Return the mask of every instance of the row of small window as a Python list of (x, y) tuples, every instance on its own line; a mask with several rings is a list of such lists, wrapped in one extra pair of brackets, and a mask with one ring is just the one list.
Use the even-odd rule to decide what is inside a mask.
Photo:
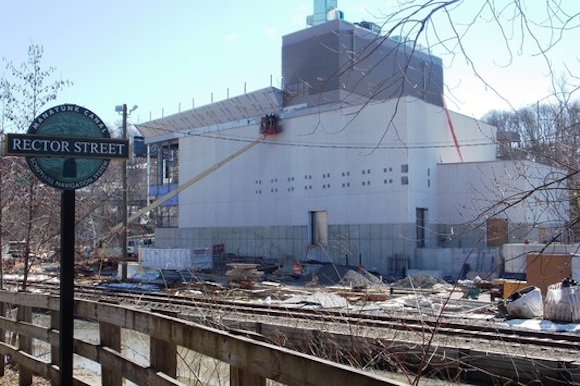
[[(407, 175), (406, 176), (401, 177), (401, 185), (408, 185), (409, 183)], [(372, 181), (364, 181), (360, 184), (363, 186), (370, 186)], [(393, 184), (393, 179), (385, 179), (383, 184)], [(323, 184), (322, 189), (330, 189), (332, 185), (328, 184)], [(346, 183), (342, 183), (342, 188), (350, 187), (350, 183), (348, 182)], [(308, 185), (304, 186), (304, 190), (312, 190), (312, 185)], [(273, 193), (277, 193), (279, 189), (274, 188), (269, 192)], [(290, 192), (294, 191), (294, 187), (289, 187), (286, 191)], [(256, 190), (255, 193), (258, 194), (262, 194), (262, 190)]]
[[(408, 169), (408, 164), (402, 164), (401, 167), (401, 173), (408, 173), (409, 167)], [(362, 170), (362, 175), (366, 175), (371, 174), (371, 169)], [(383, 173), (392, 172), (393, 167), (385, 168), (383, 170)], [(330, 178), (331, 174), (329, 173), (322, 174), (322, 178)], [(350, 172), (342, 172), (341, 175), (343, 177), (350, 176)], [(313, 175), (305, 175), (304, 178), (306, 180), (311, 180)], [(276, 178), (270, 179), (270, 183), (277, 183), (278, 179)], [(287, 180), (289, 182), (293, 182), (295, 177), (288, 177)], [(255, 184), (261, 185), (263, 181), (259, 180), (255, 180)]]

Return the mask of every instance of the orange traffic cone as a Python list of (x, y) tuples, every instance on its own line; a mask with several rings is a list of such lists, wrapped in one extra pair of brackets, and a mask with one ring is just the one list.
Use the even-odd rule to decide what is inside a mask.
[(297, 260), (294, 264), (293, 269), (293, 273), (298, 275), (299, 274), (301, 273), (301, 269), (300, 264)]

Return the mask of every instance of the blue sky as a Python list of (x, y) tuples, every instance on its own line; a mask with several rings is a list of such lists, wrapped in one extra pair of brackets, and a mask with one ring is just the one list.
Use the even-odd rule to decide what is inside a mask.
[[(32, 43), (42, 45), (44, 49), (43, 65), (56, 67), (55, 78), (70, 80), (75, 84), (60, 93), (60, 97), (52, 104), (75, 103), (92, 110), (112, 127), (120, 125), (120, 117), (115, 111), (115, 105), (140, 106), (130, 115), (129, 122), (138, 123), (168, 115), (207, 103), (225, 98), (268, 86), (280, 86), (280, 63), (282, 36), (306, 27), (306, 16), (313, 12), (312, 0), (235, 0), (212, 1), (176, 0), (165, 2), (149, 0), (49, 1), (20, 0), (3, 2), (0, 29), (0, 56), (18, 64), (26, 60), (27, 47)], [(443, 44), (433, 44), (432, 51), (442, 58), (446, 68), (445, 77), (449, 89), (447, 105), (450, 109), (478, 117), (492, 108), (509, 108), (507, 103), (490, 91), (495, 88), (517, 108), (543, 98), (552, 91), (544, 58), (536, 53), (528, 40), (518, 43), (517, 33), (510, 37), (514, 44), (510, 52), (501, 43), (501, 36), (493, 33), (488, 24), (483, 23), (470, 29), (465, 45), (478, 63), (478, 69), (490, 82), (487, 86), (479, 82), (466, 58), (449, 54)], [(338, 1), (347, 21), (356, 22), (363, 20), (383, 23), (383, 16), (395, 11), (398, 2), (390, 0)], [(578, 51), (572, 37), (566, 36), (559, 49), (549, 53), (551, 62), (561, 72), (568, 66), (578, 66)], [(459, 20), (468, 24), (473, 9), (463, 7), (455, 11)], [(443, 17), (438, 34), (448, 31)], [(524, 2), (539, 5), (545, 2), (534, 1)], [(534, 12), (542, 13), (542, 9), (529, 9)], [(6, 74), (2, 66), (0, 74)]]

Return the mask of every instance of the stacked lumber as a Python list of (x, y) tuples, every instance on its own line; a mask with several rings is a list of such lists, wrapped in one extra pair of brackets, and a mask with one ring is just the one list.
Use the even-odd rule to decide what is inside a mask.
[(235, 284), (240, 286), (244, 288), (250, 288), (255, 286), (256, 282), (264, 273), (257, 270), (258, 264), (242, 263), (230, 263), (226, 265), (229, 267), (225, 274), (228, 278), (230, 284)]

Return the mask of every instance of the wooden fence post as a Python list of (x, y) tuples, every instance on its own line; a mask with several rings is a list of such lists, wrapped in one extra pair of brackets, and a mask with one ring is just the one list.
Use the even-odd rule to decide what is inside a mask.
[[(150, 336), (150, 365), (155, 369), (164, 373), (173, 378), (177, 378), (177, 346), (175, 343), (167, 342)], [(178, 313), (164, 310), (151, 310), (154, 312), (169, 316), (175, 317)]]
[(230, 366), (230, 386), (266, 386), (266, 378), (263, 377), (233, 366)]
[[(118, 326), (104, 322), (99, 322), (99, 326), (100, 344), (120, 353), (121, 351), (121, 328)], [(112, 371), (101, 366), (101, 384), (109, 386), (122, 386), (122, 376), (116, 374)]]
[[(21, 322), (32, 323), (32, 311), (31, 307), (23, 306), (19, 305), (17, 313), (17, 321)], [(28, 386), (32, 385), (32, 372), (28, 369), (22, 366), (19, 366), (19, 386)], [(32, 338), (26, 336), (22, 334), (19, 334), (18, 339), (18, 345), (19, 349), (27, 353), (32, 354)]]
[[(50, 311), (50, 324), (51, 330), (56, 331), (54, 330), (59, 330), (60, 326), (60, 311)], [(60, 350), (58, 345), (51, 345), (51, 364), (58, 366), (60, 371)], [(57, 379), (52, 379), (51, 382), (52, 386), (59, 386), (61, 380)]]
[[(4, 355), (0, 355), (0, 377), (4, 377), (5, 367), (5, 357)], [(0, 316), (5, 317), (6, 315), (6, 308), (5, 303), (1, 302), (0, 303)], [(6, 342), (5, 337), (6, 331), (2, 329), (0, 329), (0, 342)]]

